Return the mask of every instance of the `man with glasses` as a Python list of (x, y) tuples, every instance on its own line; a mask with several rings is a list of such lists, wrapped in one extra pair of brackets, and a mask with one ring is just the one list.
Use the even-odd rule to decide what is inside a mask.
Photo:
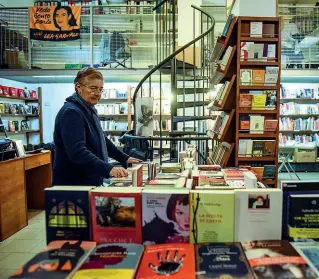
[(139, 159), (131, 158), (120, 150), (109, 140), (104, 135), (96, 109), (94, 107), (99, 101), (103, 92), (103, 76), (100, 72), (93, 68), (86, 68), (79, 71), (74, 81), (76, 93), (66, 99), (66, 102), (57, 115), (55, 123), (54, 136), (54, 140), (56, 147), (55, 158), (53, 166), (53, 185), (78, 185), (99, 186), (103, 184), (103, 179), (111, 177), (124, 177), (128, 176), (128, 171), (121, 167), (115, 167), (108, 163), (108, 156), (122, 163), (138, 163)]

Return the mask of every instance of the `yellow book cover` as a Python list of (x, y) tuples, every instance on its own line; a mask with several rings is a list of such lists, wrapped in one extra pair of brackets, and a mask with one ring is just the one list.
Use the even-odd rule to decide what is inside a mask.
[(202, 243), (225, 242), (234, 242), (234, 213), (235, 215), (234, 203), (235, 203), (233, 190), (192, 190), (190, 196), (190, 225), (191, 229), (190, 234), (190, 242), (195, 244)]
[(252, 106), (252, 110), (265, 110), (266, 101), (266, 97), (268, 97), (264, 94), (255, 94), (253, 95)]
[(265, 70), (258, 70), (254, 69), (253, 71), (252, 80), (252, 85), (264, 85), (265, 75)]

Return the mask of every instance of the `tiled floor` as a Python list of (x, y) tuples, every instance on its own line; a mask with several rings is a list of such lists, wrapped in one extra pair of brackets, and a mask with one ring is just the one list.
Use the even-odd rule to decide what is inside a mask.
[(46, 246), (45, 217), (44, 212), (29, 212), (29, 222), (28, 226), (18, 232), (9, 238), (0, 243), (0, 279), (6, 279), (36, 254)]

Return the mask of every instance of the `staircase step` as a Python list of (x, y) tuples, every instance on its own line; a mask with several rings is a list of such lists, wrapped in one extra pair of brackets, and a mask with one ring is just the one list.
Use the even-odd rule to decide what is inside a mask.
[(173, 116), (173, 122), (183, 122), (184, 120), (187, 121), (194, 121), (201, 120), (212, 119), (215, 117), (213, 116)]
[[(196, 106), (205, 106), (209, 104), (211, 102), (207, 101), (197, 101), (199, 102), (194, 103), (196, 102), (185, 102), (185, 108), (188, 108)], [(177, 108), (184, 108), (184, 103), (182, 102), (178, 102), (176, 103), (175, 103), (174, 107)]]

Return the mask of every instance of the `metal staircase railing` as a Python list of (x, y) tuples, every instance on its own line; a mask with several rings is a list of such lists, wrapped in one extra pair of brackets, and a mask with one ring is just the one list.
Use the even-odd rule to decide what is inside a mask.
[[(209, 150), (209, 143), (213, 144), (211, 138), (207, 137), (205, 128), (206, 120), (212, 117), (206, 115), (205, 110), (206, 100), (206, 94), (211, 90), (210, 78), (213, 70), (209, 55), (213, 47), (215, 21), (213, 17), (199, 8), (192, 5), (193, 11), (193, 40), (176, 50), (176, 39), (177, 35), (175, 23), (177, 8), (174, 0), (164, 0), (155, 7), (158, 19), (157, 26), (159, 26), (157, 34), (158, 43), (157, 50), (157, 55), (158, 65), (153, 68), (139, 83), (136, 88), (133, 96), (134, 112), (135, 119), (134, 124), (135, 133), (138, 119), (137, 110), (141, 111), (141, 107), (137, 107), (136, 101), (140, 98), (146, 97), (144, 93), (147, 93), (148, 97), (152, 97), (152, 85), (156, 83), (159, 88), (159, 131), (156, 131), (156, 136), (148, 137), (150, 141), (160, 140), (160, 162), (162, 162), (163, 148), (163, 141), (170, 141), (170, 161), (177, 159), (178, 155), (178, 149), (182, 145), (184, 150), (188, 143), (197, 146), (198, 154), (198, 163), (202, 164), (205, 163)], [(164, 118), (162, 107), (162, 100), (167, 97), (163, 85), (167, 79), (170, 75), (171, 107), (171, 132), (163, 131), (162, 122)], [(165, 13), (166, 10), (166, 17), (174, 19), (170, 26), (169, 20), (164, 21), (161, 15)], [(173, 42), (165, 35), (172, 27), (172, 34)], [(161, 38), (165, 36), (165, 41)]]

